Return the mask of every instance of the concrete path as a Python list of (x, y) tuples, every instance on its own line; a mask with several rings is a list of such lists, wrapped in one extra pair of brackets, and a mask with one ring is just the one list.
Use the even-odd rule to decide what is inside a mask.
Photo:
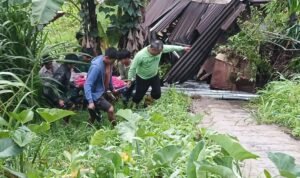
[(247, 103), (239, 101), (218, 100), (210, 98), (202, 98), (194, 100), (192, 108), (193, 112), (198, 113), (204, 113), (204, 118), (199, 126), (213, 129), (221, 133), (226, 133), (238, 138), (241, 144), (248, 150), (260, 156), (261, 159), (246, 161), (243, 167), (243, 177), (250, 178), (263, 177), (263, 170), (266, 169), (274, 176), (279, 174), (273, 163), (267, 157), (267, 152), (282, 152), (293, 156), (298, 164), (300, 164), (300, 141), (296, 141), (278, 127), (271, 125), (258, 125), (251, 115), (251, 113), (244, 109), (243, 105)]

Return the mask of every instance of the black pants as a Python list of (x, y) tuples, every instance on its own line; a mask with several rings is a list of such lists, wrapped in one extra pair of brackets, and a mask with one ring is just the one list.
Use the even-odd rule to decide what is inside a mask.
[(136, 81), (134, 81), (130, 84), (132, 85), (128, 88), (127, 89), (124, 93), (123, 96), (125, 97), (126, 101), (130, 101), (128, 100), (132, 97), (134, 89), (135, 89), (136, 85)]
[(151, 86), (152, 90), (151, 91), (151, 97), (154, 99), (159, 99), (161, 96), (161, 89), (159, 76), (157, 74), (156, 76), (149, 79), (145, 80), (141, 78), (137, 75), (136, 78), (136, 92), (133, 98), (133, 102), (137, 103), (138, 104), (143, 98), (150, 86)]

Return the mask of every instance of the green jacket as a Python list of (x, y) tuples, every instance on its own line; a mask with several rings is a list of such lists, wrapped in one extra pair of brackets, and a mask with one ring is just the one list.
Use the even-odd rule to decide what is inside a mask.
[(147, 47), (144, 48), (136, 54), (130, 67), (128, 74), (128, 79), (130, 80), (134, 80), (136, 75), (137, 75), (143, 79), (149, 79), (157, 75), (159, 67), (160, 58), (163, 53), (168, 53), (174, 51), (180, 51), (184, 50), (184, 47), (180, 46), (170, 45), (164, 45), (163, 48), (163, 52), (158, 55), (154, 56), (149, 53)]

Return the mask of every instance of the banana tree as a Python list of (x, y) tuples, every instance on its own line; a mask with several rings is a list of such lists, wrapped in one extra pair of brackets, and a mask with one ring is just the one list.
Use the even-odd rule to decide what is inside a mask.
[(26, 5), (30, 4), (31, 6), (31, 17), (32, 25), (44, 25), (50, 22), (57, 14), (57, 13), (61, 8), (64, 2), (64, 0), (2, 0), (1, 2), (0, 0), (0, 5), (3, 7), (7, 7), (15, 5)]
[(144, 42), (145, 38), (144, 36), (144, 32), (139, 24), (143, 21), (143, 17), (144, 7), (147, 1), (143, 0), (104, 0), (104, 6), (100, 6), (99, 11), (106, 12), (106, 17), (110, 20), (111, 24), (109, 28), (106, 32), (110, 39), (115, 39), (114, 42), (117, 43), (120, 48), (125, 48), (134, 53), (143, 47)]
[(99, 34), (97, 18), (96, 9), (96, 4), (94, 0), (79, 0), (81, 7), (80, 15), (82, 20), (82, 26), (84, 33), (81, 45), (84, 48), (92, 48), (95, 56), (102, 54), (102, 52), (100, 46), (101, 46)]

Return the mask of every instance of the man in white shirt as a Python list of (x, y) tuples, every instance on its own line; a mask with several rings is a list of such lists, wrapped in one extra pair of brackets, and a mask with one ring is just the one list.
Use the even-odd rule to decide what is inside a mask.
[(40, 69), (39, 74), (42, 79), (45, 78), (52, 78), (54, 73), (58, 68), (59, 66), (53, 59), (53, 58), (48, 55), (44, 55), (46, 56), (43, 56), (43, 63), (42, 61), (43, 67)]

